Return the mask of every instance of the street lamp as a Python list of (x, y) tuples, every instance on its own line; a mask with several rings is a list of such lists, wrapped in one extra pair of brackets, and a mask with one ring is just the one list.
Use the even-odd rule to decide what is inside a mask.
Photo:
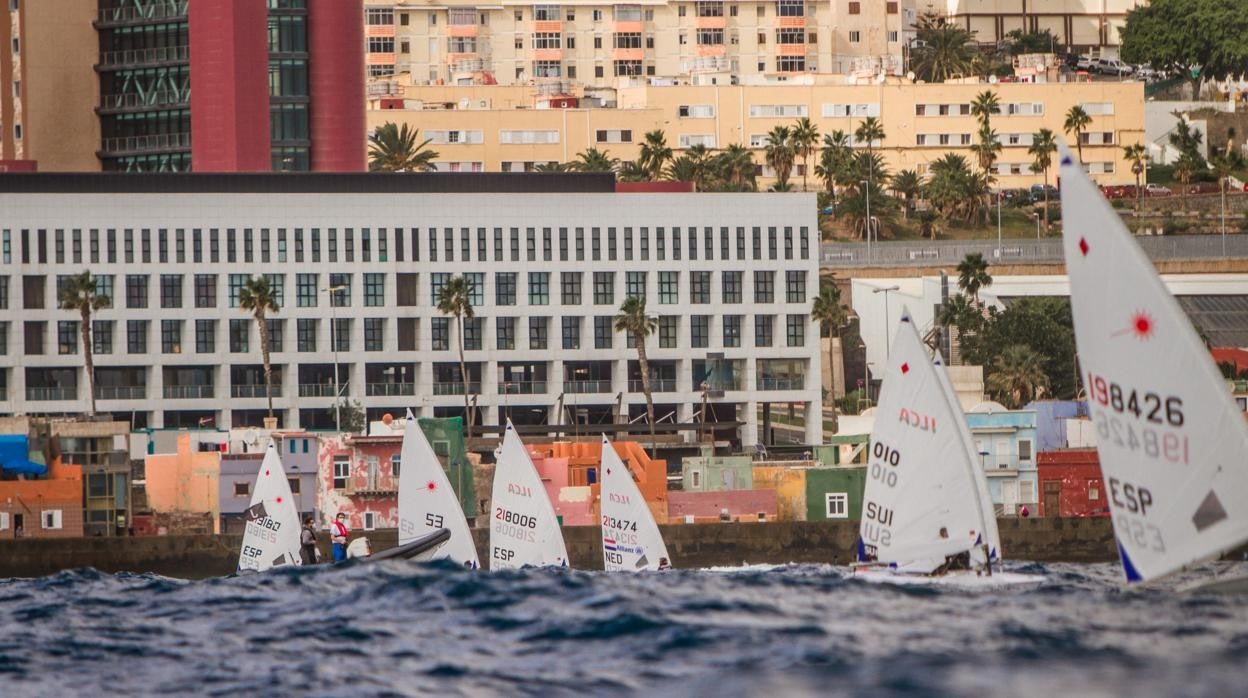
[(886, 287), (874, 288), (872, 291), (873, 294), (880, 293), (884, 293), (885, 327), (886, 355), (886, 361), (890, 356), (891, 352), (889, 344), (890, 342), (889, 335), (891, 328), (889, 321), (888, 292), (899, 291), (899, 285), (894, 285)]
[(864, 362), (864, 395), (869, 408), (871, 401), (870, 394), (869, 367), (874, 366), (873, 362)]
[(998, 242), (996, 256), (999, 261), (1002, 255), (1002, 228), (1001, 207), (1001, 203), (1003, 196), (1003, 191), (999, 190), (996, 194), (997, 204)]
[(1225, 259), (1227, 253), (1226, 250), (1226, 193), (1228, 185), (1228, 181), (1226, 177), (1221, 177), (1219, 182), (1221, 197), (1221, 233), (1222, 255)]
[(1040, 238), (1040, 214), (1033, 211), (1033, 218), (1035, 222), (1036, 230), (1036, 237), (1038, 241)]
[[(866, 243), (867, 261), (870, 262), (872, 258), (871, 251), (871, 244), (872, 226), (870, 208), (870, 192), (869, 190), (870, 184), (869, 180), (860, 180), (860, 183), (864, 185), (865, 198), (866, 202), (866, 208), (865, 229)], [(867, 174), (870, 175), (870, 169)], [(870, 167), (870, 162), (867, 166)]]
[(331, 319), (331, 346), (333, 354), (334, 385), (335, 389), (334, 399), (335, 427), (337, 431), (341, 432), (340, 411), (341, 402), (340, 397), (341, 386), (340, 388), (337, 342), (337, 334), (338, 328), (336, 320), (336, 295), (348, 289), (347, 285), (337, 285), (321, 289), (330, 293)]

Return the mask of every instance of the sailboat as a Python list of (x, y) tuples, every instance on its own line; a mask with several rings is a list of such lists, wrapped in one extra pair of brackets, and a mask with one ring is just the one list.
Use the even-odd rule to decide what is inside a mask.
[(601, 527), (604, 567), (608, 571), (630, 571), (657, 570), (670, 566), (670, 559), (659, 528), (629, 469), (604, 435), (602, 439), (601, 474)]
[[(1065, 145), (1059, 147), (1065, 255), (1079, 360), (1090, 415), (1097, 429), (1097, 446), (1123, 572), (1128, 584), (1148, 583), (1213, 559), (1248, 542), (1248, 429), (1211, 357), (1175, 299), (1163, 285), (1152, 264)], [(1248, 591), (1248, 577), (1235, 580), (1206, 580), (1204, 587)]]
[(275, 567), (301, 564), (300, 549), (300, 525), (297, 508), (275, 443), (270, 440), (258, 473), (249, 508), (245, 512), (246, 524), (237, 568), (239, 572), (262, 572)]
[(514, 569), (529, 566), (568, 566), (568, 556), (557, 517), (548, 495), (527, 451), (509, 419), (493, 477), (490, 547), (491, 551), (490, 570)]
[(860, 526), (859, 563), (854, 569), (855, 578), (906, 584), (936, 584), (974, 587), (1040, 583), (1041, 577), (1003, 572), (994, 566), (1000, 559), (1000, 544), (985, 475), (975, 459), (966, 423), (940, 359), (930, 359), (908, 312), (904, 312), (894, 339), (870, 443), (870, 453)]
[(439, 530), (448, 529), (450, 534), (449, 540), (425, 559), (449, 559), (472, 570), (480, 567), (475, 543), (462, 508), (441, 464), (413, 414), (409, 408), (403, 424), (404, 431), (401, 449), (398, 499), (399, 521), (398, 544), (402, 547)]

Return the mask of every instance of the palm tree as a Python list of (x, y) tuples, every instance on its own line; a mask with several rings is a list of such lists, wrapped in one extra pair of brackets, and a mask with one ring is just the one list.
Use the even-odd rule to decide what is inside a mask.
[(1049, 191), (1047, 175), (1052, 163), (1052, 155), (1057, 151), (1056, 137), (1050, 129), (1043, 128), (1034, 134), (1032, 144), (1028, 149), (1028, 154), (1034, 156), (1033, 170), (1038, 169), (1043, 173), (1044, 193), (1044, 222), (1046, 231), (1049, 227)]
[(917, 218), (919, 222), (919, 229), (920, 237), (929, 238), (935, 240), (937, 235), (936, 221), (940, 218), (938, 214), (935, 210), (928, 208), (919, 212)]
[(89, 414), (94, 415), (96, 411), (95, 378), (94, 373), (92, 328), (92, 312), (111, 306), (111, 300), (108, 296), (98, 292), (97, 279), (88, 271), (84, 270), (81, 274), (71, 275), (64, 282), (58, 295), (59, 307), (64, 310), (78, 310), (80, 317), (80, 337), (83, 349), (85, 370), (89, 389)]
[(620, 162), (617, 171), (617, 175), (621, 181), (632, 182), (646, 181), (648, 176), (648, 172), (640, 160), (635, 161), (629, 160)]
[(787, 181), (777, 181), (768, 186), (767, 192), (778, 192), (785, 193), (794, 191), (793, 185)]
[(697, 191), (708, 191), (711, 172), (711, 164), (710, 152), (704, 144), (696, 144), (687, 149), (686, 153), (671, 161), (664, 173), (666, 179), (673, 181), (693, 182)]
[(723, 152), (716, 156), (717, 168), (726, 188), (732, 191), (751, 191), (756, 189), (756, 174), (757, 168), (752, 151), (737, 142), (729, 145)]
[(993, 280), (988, 272), (989, 264), (983, 257), (982, 253), (968, 253), (956, 268), (959, 275), (958, 282), (959, 288), (970, 295), (977, 305), (979, 304), (978, 291), (991, 285)]
[(655, 422), (648, 361), (645, 345), (646, 339), (657, 330), (656, 319), (646, 313), (646, 297), (629, 296), (622, 303), (614, 320), (614, 331), (627, 333), (632, 336), (636, 348), (643, 392), (646, 400), (647, 415), (650, 431), (652, 455), (655, 448)]
[(987, 177), (982, 173), (972, 171), (965, 157), (955, 153), (948, 153), (932, 162), (929, 167), (930, 177), (924, 187), (924, 197), (947, 218), (957, 217), (967, 221), (972, 221), (983, 208), (989, 191)]
[(1016, 344), (1008, 346), (994, 360), (985, 381), (985, 386), (992, 395), (1010, 409), (1017, 409), (1031, 401), (1048, 387), (1048, 378), (1042, 366), (1043, 357), (1027, 345)]
[(972, 115), (977, 118), (982, 129), (989, 124), (991, 116), (1000, 113), (1000, 100), (997, 94), (989, 89), (977, 95), (971, 103), (970, 108)]
[(914, 198), (921, 192), (923, 185), (922, 179), (915, 170), (901, 170), (891, 179), (891, 186), (894, 192), (902, 196), (904, 200), (903, 217), (908, 219), (908, 213), (912, 210)]
[(474, 422), (474, 416), (470, 404), (471, 390), (464, 355), (464, 320), (473, 318), (474, 314), (471, 298), (473, 291), (473, 285), (462, 275), (456, 275), (446, 281), (440, 290), (437, 305), (439, 312), (456, 318), (458, 331), (458, 352), (465, 407), (465, 416), (467, 427), (466, 436), (470, 437)]
[(955, 328), (957, 341), (961, 345), (963, 337), (978, 332), (983, 325), (984, 319), (981, 311), (966, 295), (959, 293), (950, 295), (947, 301), (941, 305), (935, 320), (944, 330), (945, 335), (950, 339), (952, 349)]
[(865, 145), (868, 154), (872, 153), (875, 141), (883, 141), (886, 136), (882, 123), (877, 117), (868, 117), (859, 124), (854, 133), (854, 141)]
[(571, 171), (571, 163), (561, 163), (551, 161), (553, 162), (545, 162), (537, 164), (533, 167), (533, 172), (564, 172)]
[(791, 140), (796, 148), (797, 155), (801, 157), (803, 162), (802, 185), (802, 190), (807, 192), (807, 176), (810, 170), (809, 159), (819, 141), (820, 136), (817, 125), (807, 117), (801, 117), (791, 129)]
[(618, 161), (610, 156), (608, 152), (592, 147), (577, 154), (577, 158), (565, 165), (566, 169), (578, 172), (613, 172), (618, 165)]
[(991, 171), (1003, 148), (996, 131), (992, 129), (989, 123), (985, 122), (980, 128), (978, 135), (978, 141), (972, 145), (970, 149), (975, 155), (982, 171), (988, 178), (992, 179)]
[(1142, 192), (1141, 181), (1141, 177), (1145, 169), (1145, 163), (1147, 159), (1147, 148), (1142, 144), (1137, 143), (1123, 148), (1123, 157), (1131, 162), (1131, 170), (1135, 178), (1135, 209), (1137, 216), (1140, 210), (1140, 205)]
[(1205, 161), (1201, 149), (1203, 142), (1203, 134), (1198, 130), (1192, 129), (1186, 118), (1180, 117), (1179, 121), (1168, 137), (1169, 144), (1177, 149), (1181, 155), (1188, 155), (1192, 162), (1195, 170), (1205, 169)]
[(417, 145), (418, 129), (411, 129), (404, 123), (401, 128), (391, 122), (387, 122), (375, 130), (369, 137), (369, 170), (373, 172), (397, 172), (434, 171), (436, 168), (432, 161), (440, 156), (438, 152), (425, 149), (432, 139), (427, 139)]
[(824, 136), (820, 156), (820, 162), (815, 169), (815, 174), (824, 180), (827, 191), (832, 194), (836, 194), (835, 185), (843, 179), (852, 159), (852, 153), (849, 135), (838, 129)]
[(1073, 105), (1066, 113), (1063, 127), (1066, 134), (1073, 136), (1077, 146), (1077, 152), (1080, 160), (1082, 163), (1082, 136), (1092, 121), (1091, 116), (1079, 105)]
[(785, 126), (776, 126), (766, 135), (765, 152), (765, 161), (773, 169), (778, 185), (786, 185), (791, 172), (796, 153), (790, 128)]
[(247, 280), (239, 291), (238, 298), (239, 308), (244, 311), (250, 311), (257, 325), (265, 378), (265, 392), (268, 405), (268, 417), (273, 419), (273, 410), (271, 386), (272, 382), (272, 369), (270, 357), (269, 337), (266, 315), (270, 313), (278, 313), (280, 309), (274, 293), (266, 277), (258, 275)]
[(932, 82), (942, 82), (952, 77), (968, 75), (973, 69), (974, 60), (979, 52), (972, 33), (954, 24), (944, 17), (930, 12), (921, 14), (916, 23), (916, 44), (911, 54), (911, 69), (915, 72), (917, 79)]
[(823, 334), (831, 338), (829, 360), (830, 367), (838, 351), (839, 332), (846, 323), (848, 317), (847, 308), (841, 302), (841, 290), (832, 279), (827, 283), (821, 283), (818, 296), (812, 299), (811, 318), (819, 322)]
[(1190, 181), (1196, 172), (1198, 168), (1193, 158), (1186, 154), (1180, 156), (1174, 165), (1173, 171), (1173, 175), (1181, 184), (1181, 202), (1184, 211), (1186, 211), (1187, 195)]
[(639, 163), (644, 170), (649, 181), (655, 181), (659, 180), (667, 163), (671, 160), (673, 153), (672, 149), (666, 144), (665, 135), (661, 129), (656, 129), (645, 134), (644, 140), (640, 150)]

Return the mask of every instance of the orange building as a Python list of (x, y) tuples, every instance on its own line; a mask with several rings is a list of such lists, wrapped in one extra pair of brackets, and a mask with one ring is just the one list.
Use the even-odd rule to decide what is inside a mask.
[[(600, 491), (601, 441), (561, 441), (527, 446), (557, 513), (566, 525), (597, 525), (600, 509)], [(666, 521), (668, 514), (668, 499), (666, 461), (651, 459), (639, 443), (631, 441), (617, 441), (612, 444), (620, 458), (627, 466), (657, 521)]]
[[(175, 515), (201, 515), (205, 523), (210, 519), (213, 533), (220, 533), (220, 500), (219, 495), (220, 451), (192, 451), (190, 434), (178, 435), (176, 453), (147, 455), (145, 459), (145, 470), (147, 503), (153, 513)], [(173, 527), (178, 525), (176, 519), (167, 519)]]
[(82, 470), (81, 466), (64, 464), (56, 456), (49, 465), (47, 474), (39, 479), (0, 480), (0, 538), (33, 537), (83, 537), (83, 493)]

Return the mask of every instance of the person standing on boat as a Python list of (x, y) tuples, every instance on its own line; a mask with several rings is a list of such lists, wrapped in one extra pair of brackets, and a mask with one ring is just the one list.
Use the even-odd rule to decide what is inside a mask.
[(348, 539), (350, 532), (346, 522), (346, 514), (339, 512), (335, 520), (331, 525), (330, 532), (333, 551), (333, 558), (334, 562), (340, 562), (346, 560), (346, 548)]
[(317, 543), (314, 527), (314, 520), (310, 517), (304, 519), (304, 524), (301, 534), (301, 556), (303, 565), (311, 565), (316, 564), (318, 556)]

